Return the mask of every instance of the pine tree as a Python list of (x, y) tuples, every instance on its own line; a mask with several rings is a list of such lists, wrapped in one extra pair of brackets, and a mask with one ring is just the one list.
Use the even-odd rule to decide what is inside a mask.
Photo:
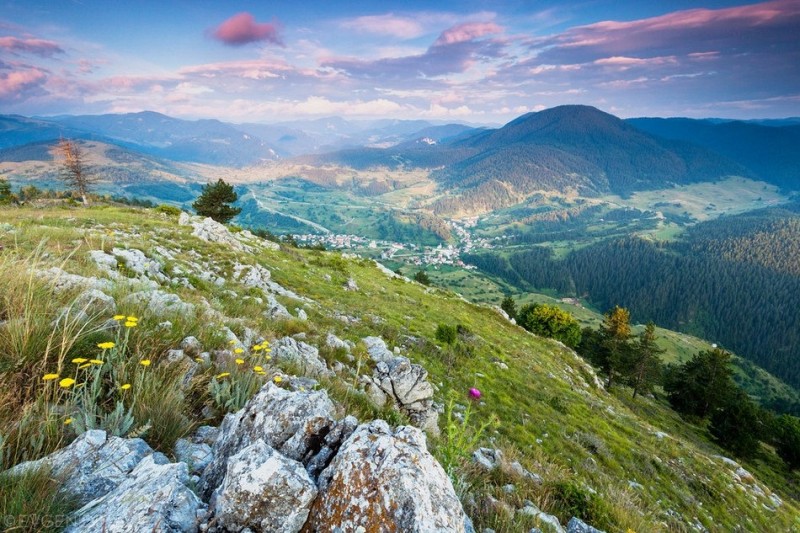
[(601, 367), (607, 375), (607, 389), (613, 385), (615, 375), (621, 372), (629, 362), (631, 348), (630, 343), (631, 332), (630, 319), (630, 312), (625, 308), (617, 306), (606, 313), (600, 329), (602, 341), (602, 360)]
[(630, 376), (633, 389), (633, 399), (640, 392), (650, 390), (659, 377), (661, 370), (661, 366), (659, 355), (665, 351), (656, 345), (655, 324), (651, 321), (646, 325), (645, 329), (641, 334), (632, 351), (632, 358), (630, 368)]
[(96, 183), (97, 177), (92, 174), (85, 161), (85, 154), (77, 142), (67, 139), (61, 139), (56, 149), (61, 159), (61, 169), (60, 178), (65, 184), (76, 192), (80, 197), (84, 205), (89, 205), (88, 197), (92, 184)]
[(424, 285), (430, 285), (431, 281), (429, 277), (425, 271), (423, 270), (419, 270), (414, 276), (414, 280)]
[(741, 389), (737, 389), (729, 396), (722, 406), (712, 413), (709, 429), (711, 433), (720, 445), (740, 456), (745, 458), (753, 456), (758, 449), (760, 426), (758, 408), (748, 396)]
[(724, 405), (737, 388), (732, 378), (732, 371), (730, 363), (731, 354), (719, 348), (715, 348), (711, 350), (700, 352), (682, 365), (668, 373), (665, 386), (671, 405), (679, 412), (704, 418), (709, 416), (717, 409)]
[(229, 205), (237, 200), (238, 196), (231, 185), (220, 179), (215, 183), (209, 183), (204, 186), (200, 195), (192, 206), (200, 216), (207, 216), (220, 223), (226, 223), (241, 212), (241, 208), (234, 208)]
[(508, 316), (513, 319), (517, 319), (517, 312), (516, 305), (514, 300), (511, 295), (506, 295), (502, 301), (500, 306), (503, 311), (505, 311)]
[(6, 205), (11, 203), (15, 200), (11, 190), (11, 186), (8, 181), (4, 178), (0, 178), (0, 205)]

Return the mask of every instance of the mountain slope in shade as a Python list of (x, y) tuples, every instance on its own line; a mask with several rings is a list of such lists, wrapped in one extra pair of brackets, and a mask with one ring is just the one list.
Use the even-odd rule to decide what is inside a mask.
[(727, 175), (749, 175), (745, 169), (706, 149), (679, 142), (663, 140), (642, 132), (618, 118), (592, 107), (569, 105), (521, 116), (498, 130), (482, 132), (452, 145), (472, 151), (473, 155), (442, 170), (437, 176), (444, 182), (461, 187), (471, 187), (493, 179), (506, 182), (522, 193), (535, 190), (571, 187), (590, 192), (611, 191), (621, 193), (667, 185), (714, 179)]
[(800, 125), (790, 119), (783, 121), (767, 121), (760, 123), (737, 121), (725, 121), (701, 120), (682, 118), (637, 118), (626, 120), (627, 123), (644, 132), (667, 139), (692, 143), (714, 151), (748, 168), (762, 179), (776, 185), (790, 189), (798, 189), (800, 185)]
[(275, 152), (259, 138), (241, 131), (230, 125), (216, 120), (187, 121), (148, 111), (138, 113), (58, 117), (54, 120), (60, 125), (84, 133), (80, 137), (111, 141), (149, 154), (176, 161), (189, 161), (218, 165), (241, 166), (276, 157)]

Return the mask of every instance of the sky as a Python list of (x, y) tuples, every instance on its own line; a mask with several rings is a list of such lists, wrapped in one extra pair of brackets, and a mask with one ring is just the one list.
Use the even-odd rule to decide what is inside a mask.
[(564, 104), (589, 104), (621, 117), (654, 116), (777, 118), (800, 115), (800, 0), (780, 0), (758, 3), (724, 0), (593, 0), (562, 2), (547, 0), (372, 1), (108, 0), (0, 0), (0, 113), (38, 116), (137, 112), (151, 110), (186, 119), (214, 118), (231, 122), (270, 122), (338, 116), (354, 119), (395, 118), (482, 124), (502, 124), (524, 113)]

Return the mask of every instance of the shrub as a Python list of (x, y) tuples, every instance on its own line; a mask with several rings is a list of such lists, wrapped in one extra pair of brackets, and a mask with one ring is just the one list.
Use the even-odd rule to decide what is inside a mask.
[(419, 271), (415, 274), (413, 279), (418, 282), (426, 286), (431, 284), (431, 280), (426, 272), (421, 270), (422, 271)]
[(457, 340), (458, 332), (456, 327), (445, 324), (440, 323), (437, 327), (435, 334), (435, 338), (439, 341), (445, 344), (450, 345), (454, 344)]
[(576, 319), (569, 313), (557, 307), (544, 304), (529, 304), (521, 308), (517, 315), (517, 322), (524, 328), (538, 335), (556, 339), (573, 348), (581, 342), (581, 329)]
[(156, 207), (156, 211), (171, 216), (180, 216), (182, 210), (178, 207), (165, 204), (162, 204)]

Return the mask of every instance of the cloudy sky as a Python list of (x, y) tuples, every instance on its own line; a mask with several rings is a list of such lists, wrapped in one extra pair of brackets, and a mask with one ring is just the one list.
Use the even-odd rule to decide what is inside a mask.
[(152, 110), (178, 117), (267, 122), (338, 115), (351, 118), (394, 117), (500, 124), (526, 112), (569, 103), (590, 104), (620, 116), (675, 116), (753, 118), (800, 116), (800, 0), (746, 3), (729, 0), (591, 0), (568, 2), (541, 0), (360, 2), (321, 0), (279, 1), (135, 0), (0, 0), (0, 113), (38, 115), (118, 113)]

